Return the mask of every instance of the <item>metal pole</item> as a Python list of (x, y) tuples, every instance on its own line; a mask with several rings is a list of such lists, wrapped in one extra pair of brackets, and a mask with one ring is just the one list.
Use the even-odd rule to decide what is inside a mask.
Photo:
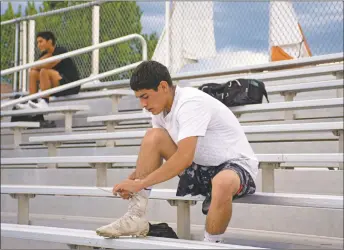
[[(18, 66), (18, 59), (19, 59), (18, 55), (19, 37), (20, 27), (20, 23), (16, 22), (18, 23), (15, 23), (15, 44), (14, 67)], [(13, 91), (16, 92), (18, 91), (18, 72), (14, 72), (13, 83)]]
[[(34, 62), (35, 48), (35, 20), (29, 20), (28, 30), (28, 63), (30, 63)], [(28, 90), (29, 75), (26, 79), (25, 84), (25, 88), (24, 92)], [(29, 72), (28, 70), (25, 72)]]
[[(28, 36), (27, 27), (27, 21), (23, 21), (23, 35), (22, 52), (23, 50), (22, 59), (22, 63), (24, 66), (27, 62), (27, 40)], [(21, 91), (24, 92), (26, 92), (27, 88), (27, 69), (22, 71), (22, 87)]]
[(29, 20), (28, 40), (28, 62), (30, 63), (34, 62), (35, 46), (35, 20)]
[(170, 4), (171, 4), (169, 0), (167, 0), (165, 4), (165, 22), (166, 40), (166, 44), (167, 48), (166, 53), (166, 64), (165, 66), (170, 70), (171, 57), (171, 53), (170, 32)]
[[(100, 6), (98, 5), (94, 5), (92, 8), (92, 45), (99, 44), (99, 33), (100, 17), (100, 13), (99, 15), (100, 10)], [(97, 49), (92, 51), (92, 74), (95, 75), (99, 73), (99, 50)]]
[[(22, 65), (23, 63), (23, 23), (21, 22), (19, 23), (20, 27), (20, 37), (19, 50), (20, 48), (19, 55), (19, 65)], [(18, 89), (20, 91), (22, 91), (23, 73), (23, 71), (20, 71), (19, 74), (19, 81), (18, 86), (19, 84)]]

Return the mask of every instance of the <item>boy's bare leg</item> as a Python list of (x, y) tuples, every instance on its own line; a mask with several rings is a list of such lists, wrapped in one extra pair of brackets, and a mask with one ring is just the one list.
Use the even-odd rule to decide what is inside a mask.
[(177, 145), (173, 141), (166, 130), (157, 128), (148, 130), (142, 142), (140, 149), (136, 166), (135, 174), (135, 178), (142, 179), (162, 165), (162, 159), (168, 160), (177, 150)]
[(216, 235), (221, 235), (225, 232), (228, 225), (230, 221), (232, 214), (232, 203), (233, 197), (238, 191), (240, 187), (240, 179), (238, 175), (235, 171), (229, 170), (223, 170), (214, 177), (212, 181), (212, 198), (209, 209), (206, 219), (206, 233), (215, 239), (217, 239)]
[(39, 70), (33, 69), (31, 69), (29, 73), (29, 93), (32, 94), (36, 93), (38, 92), (38, 88), (37, 81), (39, 81), (39, 78), (40, 74)]
[[(162, 159), (168, 159), (178, 150), (176, 145), (165, 130), (156, 128), (148, 130), (142, 141), (140, 151), (138, 157), (136, 169), (130, 178), (133, 179), (140, 179), (145, 177), (159, 167), (162, 163)], [(129, 203), (129, 209), (126, 214), (112, 223), (99, 228), (96, 231), (98, 235), (109, 237), (115, 237), (127, 235), (147, 235), (149, 228), (148, 222), (145, 218), (146, 209), (148, 201), (148, 196), (144, 189), (131, 197)], [(129, 198), (127, 193), (123, 193), (120, 195), (124, 198)]]

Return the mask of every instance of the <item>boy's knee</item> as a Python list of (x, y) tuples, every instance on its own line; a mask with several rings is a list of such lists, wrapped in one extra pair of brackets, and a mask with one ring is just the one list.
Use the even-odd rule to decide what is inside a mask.
[(213, 178), (212, 183), (212, 200), (218, 200), (223, 202), (232, 200), (232, 197), (236, 194), (240, 187), (240, 179), (236, 172), (235, 172), (231, 170), (224, 170), (219, 173)]
[(40, 72), (40, 76), (49, 74), (49, 70), (47, 69), (41, 69)]
[(146, 143), (150, 143), (156, 145), (157, 145), (163, 141), (165, 137), (166, 138), (167, 138), (166, 136), (168, 135), (165, 129), (155, 128), (150, 128), (152, 129), (148, 129), (145, 135), (144, 140)]
[(35, 78), (39, 77), (40, 73), (38, 70), (32, 69), (29, 71), (29, 77), (35, 77)]

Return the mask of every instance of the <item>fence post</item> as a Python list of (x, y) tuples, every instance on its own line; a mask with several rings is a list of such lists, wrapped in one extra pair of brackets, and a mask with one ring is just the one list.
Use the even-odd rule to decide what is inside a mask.
[(165, 22), (166, 40), (166, 44), (167, 48), (166, 53), (166, 66), (168, 70), (170, 70), (171, 56), (171, 42), (170, 37), (171, 39), (170, 32), (170, 22), (171, 4), (170, 0), (167, 0), (165, 3)]
[[(18, 61), (19, 57), (18, 53), (19, 45), (19, 40), (20, 24), (21, 23), (17, 22), (15, 24), (15, 44), (14, 67), (18, 66)], [(13, 91), (16, 92), (18, 91), (18, 72), (14, 72), (13, 81)]]
[[(27, 37), (28, 39), (27, 32), (27, 21), (24, 21), (20, 24), (22, 24), (21, 35), (21, 65), (25, 65), (27, 62)], [(21, 81), (20, 85), (21, 85), (20, 91), (25, 92), (26, 92), (27, 86), (27, 69), (22, 71), (21, 72)]]
[(28, 38), (28, 63), (30, 63), (34, 62), (35, 48), (35, 24), (36, 24), (35, 20), (29, 20)]
[[(92, 8), (92, 45), (99, 44), (99, 37), (100, 15), (100, 6), (98, 5), (94, 5)], [(92, 69), (91, 71), (93, 76), (99, 74), (99, 49), (95, 49), (97, 50), (93, 50), (92, 55)]]

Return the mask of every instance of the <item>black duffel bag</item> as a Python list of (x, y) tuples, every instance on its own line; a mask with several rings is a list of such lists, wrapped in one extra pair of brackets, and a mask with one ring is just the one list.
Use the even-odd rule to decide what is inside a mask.
[(174, 231), (167, 223), (163, 223), (153, 224), (149, 223), (149, 231), (147, 235), (148, 236), (158, 237), (171, 238), (178, 239), (178, 237), (176, 233)]
[(249, 104), (257, 104), (262, 103), (264, 95), (268, 103), (269, 102), (267, 93), (265, 88), (265, 84), (259, 80), (253, 79), (236, 79), (223, 84), (213, 83), (208, 83), (203, 85), (199, 87), (199, 89), (212, 96), (223, 103), (228, 107), (244, 105)]

